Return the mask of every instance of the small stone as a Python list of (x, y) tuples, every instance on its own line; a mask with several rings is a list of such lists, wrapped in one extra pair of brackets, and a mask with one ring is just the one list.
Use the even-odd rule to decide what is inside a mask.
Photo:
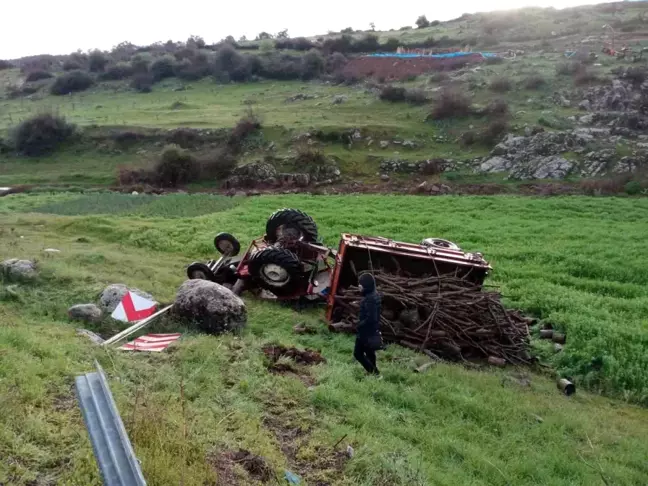
[(381, 149), (385, 149), (389, 147), (389, 141), (380, 141), (380, 145), (379, 143)]
[(48, 253), (59, 253), (62, 251), (57, 249), (51, 248), (47, 248), (43, 250), (43, 252)]
[(131, 195), (138, 195), (140, 194), (136, 191), (132, 191)]
[(386, 174), (381, 174), (380, 177), (381, 181), (386, 182), (388, 182), (390, 180), (390, 176)]
[(72, 306), (68, 310), (68, 316), (70, 320), (81, 321), (88, 323), (94, 323), (99, 322), (102, 318), (102, 311), (97, 305), (93, 304), (81, 304)]

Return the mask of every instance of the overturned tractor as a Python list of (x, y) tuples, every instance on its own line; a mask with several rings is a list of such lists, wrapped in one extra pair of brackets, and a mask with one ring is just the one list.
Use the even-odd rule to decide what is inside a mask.
[(265, 235), (252, 241), (244, 254), (240, 256), (241, 245), (231, 234), (219, 233), (213, 242), (222, 257), (205, 263), (193, 263), (188, 268), (188, 277), (207, 279), (229, 287), (236, 293), (265, 290), (281, 300), (306, 299), (326, 303), (330, 330), (340, 332), (355, 332), (360, 298), (358, 276), (365, 272), (373, 273), (383, 300), (381, 329), (385, 340), (448, 359), (488, 359), (496, 362), (527, 363), (531, 358), (527, 351), (529, 319), (502, 307), (499, 292), (483, 290), (483, 283), (491, 268), (480, 253), (465, 252), (453, 242), (436, 238), (426, 238), (419, 244), (399, 242), (387, 238), (342, 234), (337, 250), (320, 244), (316, 223), (306, 214), (296, 209), (282, 209), (272, 214), (267, 222)]

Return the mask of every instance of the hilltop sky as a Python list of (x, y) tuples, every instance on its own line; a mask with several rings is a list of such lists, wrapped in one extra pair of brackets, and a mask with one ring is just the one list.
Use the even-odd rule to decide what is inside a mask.
[(78, 49), (85, 50), (95, 48), (108, 49), (125, 40), (140, 45), (169, 40), (185, 40), (191, 35), (200, 35), (210, 44), (230, 35), (238, 39), (242, 34), (252, 39), (261, 31), (275, 33), (286, 28), (291, 36), (311, 36), (350, 27), (367, 30), (372, 21), (378, 31), (413, 24), (418, 16), (424, 14), (430, 20), (448, 20), (467, 13), (534, 6), (564, 8), (600, 1), (566, 0), (493, 0), (489, 2), (470, 0), (459, 2), (437, 2), (414, 0), (404, 3), (361, 0), (330, 0), (319, 2), (304, 2), (300, 0), (278, 0), (216, 1), (195, 0), (188, 2), (162, 2), (150, 0), (114, 0), (107, 2), (90, 2), (78, 0), (47, 0), (13, 1), (2, 4), (2, 24), (0, 28), (0, 60), (38, 54), (67, 54)]

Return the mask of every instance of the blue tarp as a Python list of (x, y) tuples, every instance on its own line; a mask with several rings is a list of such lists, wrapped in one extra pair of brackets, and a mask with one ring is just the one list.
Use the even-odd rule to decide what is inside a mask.
[(405, 53), (376, 53), (367, 55), (367, 57), (384, 57), (407, 58), (437, 58), (441, 59), (462, 57), (476, 55), (474, 54), (481, 55), (484, 57), (497, 57), (497, 54), (493, 53), (483, 52), (452, 52), (454, 53), (436, 54), (427, 54)]

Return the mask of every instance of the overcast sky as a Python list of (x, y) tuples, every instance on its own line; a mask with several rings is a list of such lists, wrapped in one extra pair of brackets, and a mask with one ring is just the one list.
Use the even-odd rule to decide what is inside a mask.
[(156, 0), (113, 0), (105, 2), (92, 2), (77, 0), (6, 0), (0, 11), (0, 60), (43, 53), (62, 54), (95, 48), (108, 49), (125, 40), (140, 45), (169, 40), (185, 40), (191, 35), (200, 35), (210, 44), (232, 34), (237, 39), (243, 35), (252, 38), (262, 31), (275, 33), (287, 27), (290, 36), (307, 36), (325, 33), (330, 30), (337, 31), (350, 26), (356, 29), (367, 29), (373, 21), (379, 31), (413, 24), (419, 15), (425, 14), (429, 20), (449, 20), (465, 13), (535, 6), (563, 8), (589, 3), (600, 3), (595, 0), (493, 0), (489, 2), (473, 0), (449, 1), (411, 0), (403, 3), (371, 0), (327, 0), (311, 2), (300, 0), (248, 0), (240, 1), (216, 0), (162, 1)]

